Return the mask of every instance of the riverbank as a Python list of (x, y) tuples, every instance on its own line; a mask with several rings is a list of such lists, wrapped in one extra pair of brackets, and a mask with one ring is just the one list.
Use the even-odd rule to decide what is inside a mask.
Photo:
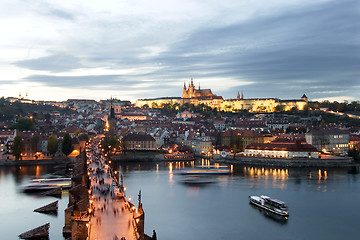
[(214, 160), (215, 162), (231, 164), (235, 164), (248, 165), (257, 166), (280, 167), (299, 167), (297, 168), (304, 167), (330, 167), (339, 168), (344, 167), (359, 166), (359, 164), (354, 162), (353, 158), (349, 158), (343, 157), (344, 158), (320, 159), (303, 159), (299, 158), (287, 159), (262, 158), (258, 157), (235, 157), (237, 158), (229, 157)]
[(32, 160), (23, 160), (19, 161), (11, 160), (1, 160), (0, 162), (0, 166), (29, 166), (40, 165), (44, 165), (61, 164), (70, 163), (74, 162), (74, 158), (48, 158), (50, 159)]

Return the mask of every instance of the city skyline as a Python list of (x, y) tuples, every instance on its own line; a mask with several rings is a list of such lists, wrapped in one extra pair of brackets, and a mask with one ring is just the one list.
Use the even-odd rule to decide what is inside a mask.
[(286, 99), (299, 98), (304, 93), (312, 100), (359, 101), (360, 25), (359, 4), (356, 0), (334, 1), (321, 0), (317, 1), (286, 1), (282, 0), (266, 1), (208, 1), (107, 1), (105, 5), (94, 1), (72, 1), (71, 4), (61, 1), (16, 1), (1, 2), (2, 29), (0, 67), (0, 97), (15, 97), (27, 94), (30, 99), (59, 101), (73, 98), (102, 99), (113, 97), (134, 102), (141, 98), (168, 97), (181, 97), (183, 82), (189, 83), (192, 76), (197, 87), (212, 89), (214, 94), (229, 98), (235, 98), (238, 91), (243, 92), (245, 98), (270, 97)]

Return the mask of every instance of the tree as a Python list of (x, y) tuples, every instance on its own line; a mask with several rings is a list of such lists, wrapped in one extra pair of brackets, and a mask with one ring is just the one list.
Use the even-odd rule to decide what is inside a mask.
[(53, 155), (57, 152), (58, 146), (58, 140), (56, 136), (54, 135), (50, 135), (48, 138), (47, 149), (48, 153), (52, 155)]
[(77, 135), (81, 134), (81, 130), (79, 129), (78, 129), (74, 132), (74, 136), (79, 136)]
[(74, 148), (73, 146), (72, 139), (69, 133), (65, 133), (64, 138), (63, 136), (62, 147), (62, 152), (67, 156), (72, 152)]
[(12, 148), (13, 152), (13, 156), (15, 156), (15, 160), (19, 160), (22, 159), (22, 154), (25, 149), (25, 144), (23, 138), (20, 136), (16, 136), (14, 139), (13, 145)]
[(20, 118), (22, 119), (18, 119), (17, 123), (14, 124), (9, 127), (12, 129), (17, 129), (21, 131), (33, 131), (35, 128), (34, 122), (31, 119), (27, 118)]
[(232, 147), (233, 151), (233, 159), (235, 159), (236, 155), (237, 152), (238, 154), (239, 150), (236, 144), (233, 144), (233, 149)]
[(101, 142), (101, 148), (104, 149), (105, 154), (106, 153), (112, 152), (117, 149), (118, 149), (120, 145), (120, 141), (115, 137), (105, 137)]
[(89, 135), (87, 133), (83, 133), (78, 136), (79, 141), (88, 141), (89, 139)]
[(360, 154), (356, 147), (354, 145), (354, 148), (349, 149), (348, 152), (348, 156), (353, 157), (353, 158), (356, 162), (360, 162)]
[(40, 139), (40, 137), (35, 135), (36, 136), (32, 136), (30, 140), (31, 150), (34, 154), (35, 153), (38, 151), (38, 146)]
[(275, 111), (278, 112), (284, 112), (286, 107), (285, 105), (278, 105), (275, 107)]
[(154, 108), (158, 108), (158, 104), (156, 102), (152, 102), (152, 103), (151, 107)]

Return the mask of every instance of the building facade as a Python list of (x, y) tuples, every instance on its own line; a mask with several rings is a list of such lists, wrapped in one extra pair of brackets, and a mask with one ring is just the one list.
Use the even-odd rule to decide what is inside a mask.
[(313, 130), (305, 134), (306, 142), (309, 144), (313, 145), (318, 151), (336, 153), (342, 153), (346, 152), (349, 148), (350, 135), (348, 130), (332, 129), (323, 129), (319, 130)]
[(246, 147), (245, 152), (245, 156), (258, 157), (281, 158), (314, 158), (319, 159), (319, 153), (317, 149), (313, 146), (309, 144), (300, 144), (296, 143), (292, 144), (265, 143), (264, 143), (252, 143)]
[(129, 134), (123, 138), (123, 142), (124, 140), (126, 150), (156, 150), (156, 140), (151, 136), (147, 134), (133, 133), (131, 133)]

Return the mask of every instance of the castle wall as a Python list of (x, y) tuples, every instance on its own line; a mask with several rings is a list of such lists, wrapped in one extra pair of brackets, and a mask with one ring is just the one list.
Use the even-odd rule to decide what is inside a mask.
[(237, 112), (242, 110), (246, 110), (250, 112), (274, 112), (277, 106), (284, 106), (284, 110), (288, 111), (295, 107), (300, 110), (304, 110), (307, 103), (307, 98), (305, 93), (302, 98), (297, 100), (281, 100), (274, 98), (266, 98), (248, 99), (244, 99), (243, 97), (235, 99), (229, 99), (225, 100), (221, 97), (217, 96), (212, 93), (211, 89), (200, 89), (196, 89), (191, 79), (191, 83), (188, 88), (184, 85), (183, 91), (182, 98), (168, 98), (146, 99), (141, 99), (136, 101), (136, 106), (141, 107), (147, 104), (150, 108), (155, 107), (161, 107), (165, 104), (175, 104), (183, 105), (184, 103), (188, 103), (196, 105), (202, 104), (228, 112)]

